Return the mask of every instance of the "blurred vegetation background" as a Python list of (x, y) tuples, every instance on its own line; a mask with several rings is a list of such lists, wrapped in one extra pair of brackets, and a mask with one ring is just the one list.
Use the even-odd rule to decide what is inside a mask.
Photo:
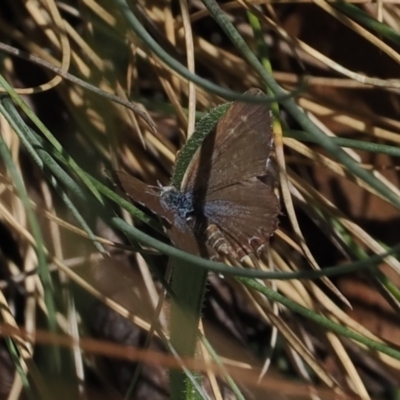
[[(159, 241), (168, 243), (151, 213), (127, 204), (110, 178), (111, 170), (123, 170), (152, 185), (169, 184), (176, 155), (194, 130), (195, 122), (213, 107), (236, 98), (251, 87), (260, 87), (281, 104), (273, 103), (276, 164), (281, 169), (279, 190), (282, 206), (279, 229), (255, 266), (266, 272), (292, 272), (343, 266), (341, 274), (321, 279), (238, 280), (233, 275), (210, 272), (201, 313), (200, 331), (205, 335), (194, 360), (186, 360), (187, 369), (201, 374), (188, 377), (198, 381), (200, 393), (184, 392), (178, 398), (253, 399), (395, 399), (400, 398), (400, 309), (398, 245), (400, 238), (400, 201), (398, 164), (400, 136), (399, 108), (399, 8), (396, 0), (333, 2), (321, 0), (148, 1), (98, 0), (3, 0), (0, 5), (0, 156), (0, 334), (0, 399), (172, 399), (167, 370), (182, 367), (168, 340), (170, 297), (164, 289), (169, 278), (168, 257), (155, 250)], [(154, 239), (154, 245), (126, 235), (114, 222), (123, 219)]]

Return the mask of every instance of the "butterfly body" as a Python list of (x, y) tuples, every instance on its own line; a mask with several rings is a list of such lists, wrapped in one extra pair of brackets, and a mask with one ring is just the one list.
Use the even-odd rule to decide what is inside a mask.
[(163, 187), (160, 196), (161, 202), (165, 210), (170, 210), (181, 218), (185, 220), (190, 220), (195, 210), (194, 209), (193, 194), (188, 192), (183, 193), (171, 186)]
[[(215, 258), (221, 253), (240, 260), (248, 254), (259, 251), (269, 240), (278, 225), (279, 202), (274, 192), (273, 177), (269, 176), (267, 167), (270, 163), (270, 155), (273, 143), (270, 111), (266, 105), (235, 102), (217, 124), (217, 128), (205, 138), (190, 162), (179, 190), (171, 186), (156, 189), (124, 173), (116, 173), (120, 184), (133, 200), (147, 207), (162, 219), (168, 235), (173, 243), (182, 250), (209, 258)], [(250, 89), (246, 94), (265, 96), (259, 89)]]

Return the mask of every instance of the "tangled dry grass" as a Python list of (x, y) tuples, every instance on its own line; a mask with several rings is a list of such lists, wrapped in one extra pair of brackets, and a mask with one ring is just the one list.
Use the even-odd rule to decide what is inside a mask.
[[(1, 86), (1, 110), (0, 293), (3, 343), (0, 354), (0, 398), (112, 398), (169, 399), (167, 369), (181, 366), (168, 347), (168, 297), (163, 288), (167, 259), (148, 246), (139, 246), (109, 224), (110, 218), (117, 214), (154, 238), (164, 241), (162, 235), (139, 220), (118, 207), (96, 181), (115, 191), (106, 172), (122, 168), (149, 184), (168, 184), (177, 153), (193, 131), (199, 115), (226, 101), (221, 94), (241, 93), (252, 86), (266, 89), (266, 82), (200, 1), (130, 3), (137, 25), (123, 13), (122, 0), (69, 2), (3, 0), (0, 9)], [(278, 117), (274, 125), (277, 163), (280, 167), (280, 195), (283, 208), (279, 230), (257, 266), (287, 272), (345, 265), (385, 253), (399, 242), (399, 193), (397, 164), (400, 124), (398, 120), (399, 10), (396, 1), (337, 3), (322, 1), (252, 1), (238, 0), (218, 5), (268, 73), (307, 116), (314, 129), (319, 129), (348, 155), (337, 157), (302, 125), (285, 103), (272, 105)], [(231, 277), (210, 273), (200, 328), (209, 342), (203, 340), (195, 360), (186, 360), (186, 367), (203, 373), (203, 397), (260, 399), (345, 398), (397, 398), (400, 365), (399, 314), (399, 262), (394, 251), (352, 273), (315, 280), (283, 280), (263, 281), (270, 298), (259, 288), (252, 288)], [(184, 70), (203, 81), (191, 82), (140, 35), (141, 29)], [(203, 82), (220, 87), (220, 91), (204, 86)], [(357, 173), (359, 167), (371, 177)]]

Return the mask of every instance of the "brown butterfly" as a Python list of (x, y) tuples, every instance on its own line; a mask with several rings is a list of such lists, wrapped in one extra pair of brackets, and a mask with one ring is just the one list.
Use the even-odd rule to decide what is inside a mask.
[[(148, 185), (125, 173), (116, 172), (116, 179), (133, 202), (138, 203), (146, 207), (162, 219), (166, 232), (175, 246), (187, 252), (209, 258), (214, 258), (220, 253), (240, 260), (248, 254), (259, 251), (269, 240), (277, 226), (280, 209), (279, 202), (274, 192), (273, 178), (268, 168), (273, 141), (269, 106), (236, 101), (220, 120), (213, 132), (207, 135), (190, 162), (183, 179), (180, 190), (170, 186), (160, 188)], [(260, 89), (250, 89), (246, 94), (256, 96), (266, 96)]]

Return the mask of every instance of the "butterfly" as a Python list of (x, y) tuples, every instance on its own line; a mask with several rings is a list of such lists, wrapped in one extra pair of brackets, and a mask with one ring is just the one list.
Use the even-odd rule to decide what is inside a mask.
[[(172, 243), (178, 248), (193, 254), (212, 259), (222, 255), (230, 256), (240, 261), (248, 254), (259, 252), (270, 239), (277, 227), (280, 208), (279, 200), (274, 192), (274, 177), (270, 170), (271, 164), (270, 156), (273, 149), (273, 136), (271, 126), (271, 115), (269, 107), (264, 104), (252, 104), (236, 100), (219, 121), (213, 131), (207, 135), (195, 153), (188, 166), (179, 189), (171, 186), (161, 187), (150, 186), (124, 172), (115, 172), (116, 180), (133, 202), (143, 205), (159, 217)], [(261, 90), (253, 88), (244, 94), (256, 96), (266, 96)]]

